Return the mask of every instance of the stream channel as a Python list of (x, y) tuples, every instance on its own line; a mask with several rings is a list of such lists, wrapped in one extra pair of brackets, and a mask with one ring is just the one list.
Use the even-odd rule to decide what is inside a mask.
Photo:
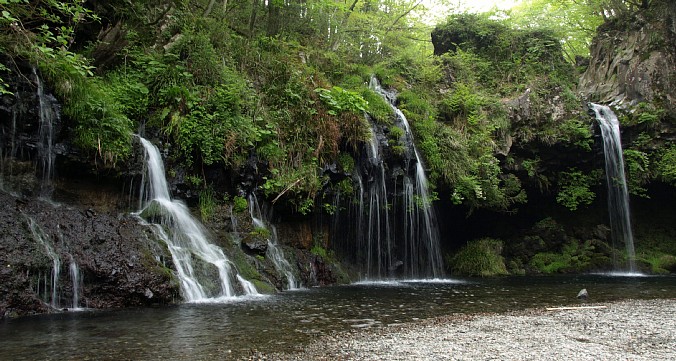
[(85, 359), (134, 360), (194, 360), (233, 359), (245, 357), (255, 350), (266, 353), (299, 350), (303, 345), (322, 335), (334, 332), (381, 327), (455, 313), (500, 312), (530, 308), (581, 304), (576, 298), (579, 289), (586, 288), (589, 292), (589, 304), (624, 299), (676, 298), (676, 276), (613, 277), (604, 275), (568, 275), (564, 276), (522, 277), (367, 283), (289, 291), (269, 296), (247, 296), (237, 298), (230, 302), (209, 304), (182, 304), (174, 306), (110, 311), (89, 310), (20, 318), (0, 321), (0, 358), (10, 360), (81, 360)]

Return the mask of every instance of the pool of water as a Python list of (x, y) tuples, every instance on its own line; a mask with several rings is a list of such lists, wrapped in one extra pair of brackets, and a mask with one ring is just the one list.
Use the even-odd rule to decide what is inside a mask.
[(206, 360), (239, 358), (250, 354), (254, 349), (265, 353), (291, 350), (322, 335), (338, 331), (364, 329), (384, 326), (455, 313), (498, 312), (536, 307), (568, 305), (579, 303), (576, 296), (580, 289), (586, 288), (590, 296), (589, 302), (603, 302), (631, 298), (676, 298), (676, 277), (613, 277), (605, 275), (582, 275), (576, 276), (529, 277), (509, 277), (505, 278), (365, 283), (284, 292), (276, 295), (207, 304), (186, 304), (170, 307), (135, 309), (115, 311), (85, 311), (21, 318), (0, 322), (0, 358), (15, 360), (67, 360), (71, 359), (150, 360)]

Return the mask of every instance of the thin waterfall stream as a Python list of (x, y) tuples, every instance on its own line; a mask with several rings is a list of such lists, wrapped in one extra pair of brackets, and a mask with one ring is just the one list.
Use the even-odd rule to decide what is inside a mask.
[(269, 234), (267, 246), (266, 255), (273, 263), (276, 270), (285, 275), (287, 282), (287, 286), (289, 290), (297, 289), (301, 287), (300, 282), (296, 280), (291, 265), (286, 258), (282, 249), (278, 244), (278, 239), (276, 227), (264, 216), (256, 196), (253, 193), (248, 196), (249, 210), (254, 226), (266, 231)]
[(150, 219), (159, 238), (166, 242), (176, 268), (183, 296), (186, 302), (213, 302), (237, 296), (236, 284), (240, 287), (239, 294), (250, 295), (259, 295), (253, 284), (240, 276), (234, 266), (221, 249), (211, 242), (204, 227), (193, 217), (185, 204), (178, 200), (171, 199), (160, 153), (157, 147), (146, 139), (138, 137), (145, 150), (146, 162), (145, 178), (141, 190), (141, 199), (142, 207), (138, 214), (145, 219)]
[(42, 228), (34, 219), (26, 216), (26, 220), (28, 224), (28, 227), (34, 240), (38, 243), (43, 246), (47, 255), (52, 260), (52, 269), (50, 277), (51, 283), (49, 286), (45, 280), (44, 290), (51, 289), (49, 301), (45, 300), (52, 308), (59, 308), (59, 281), (61, 265), (61, 261), (60, 257), (56, 252), (48, 236), (47, 236)]
[(37, 145), (37, 155), (41, 165), (42, 184), (41, 195), (48, 198), (51, 196), (53, 189), (53, 182), (55, 171), (54, 132), (54, 122), (58, 114), (53, 105), (54, 101), (48, 98), (47, 94), (45, 93), (43, 83), (35, 68), (33, 68), (33, 73), (37, 86), (37, 95), (39, 102), (39, 141)]
[[(608, 192), (608, 208), (613, 246), (616, 250), (623, 243), (627, 254), (628, 272), (636, 272), (634, 243), (630, 217), (629, 199), (624, 168), (624, 162), (621, 142), (619, 122), (616, 116), (609, 107), (591, 103), (590, 105), (600, 126), (604, 147), (605, 169)], [(613, 255), (616, 270), (622, 270), (615, 255)]]

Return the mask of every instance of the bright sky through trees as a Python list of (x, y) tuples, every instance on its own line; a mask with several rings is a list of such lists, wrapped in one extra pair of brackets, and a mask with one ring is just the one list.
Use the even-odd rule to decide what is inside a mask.
[(457, 0), (451, 1), (456, 4), (460, 10), (465, 10), (473, 12), (485, 12), (491, 10), (494, 6), (501, 10), (505, 10), (510, 8), (514, 6), (520, 2), (520, 0)]
[(428, 10), (423, 21), (428, 24), (433, 25), (443, 20), (452, 13), (473, 12), (479, 13), (489, 11), (495, 7), (500, 10), (507, 10), (522, 2), (522, 0), (422, 0)]

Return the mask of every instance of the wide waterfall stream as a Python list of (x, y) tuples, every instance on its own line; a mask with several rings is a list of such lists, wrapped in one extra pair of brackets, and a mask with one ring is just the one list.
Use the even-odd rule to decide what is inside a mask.
[[(183, 297), (188, 302), (216, 302), (239, 295), (257, 295), (258, 293), (252, 283), (242, 278), (221, 249), (210, 241), (204, 228), (190, 213), (186, 205), (179, 201), (171, 199), (164, 171), (164, 167), (158, 148), (144, 138), (139, 138), (146, 152), (147, 178), (141, 191), (141, 201), (142, 207), (138, 214), (142, 217), (149, 219), (154, 223), (156, 234), (166, 242), (176, 268)], [(239, 283), (241, 291), (237, 292), (235, 282)]]
[(237, 301), (221, 304), (183, 304), (171, 307), (66, 313), (21, 318), (0, 322), (0, 355), (15, 360), (55, 359), (140, 360), (192, 360), (233, 359), (246, 357), (254, 349), (263, 352), (298, 350), (318, 336), (338, 331), (358, 330), (391, 325), (455, 313), (489, 312), (579, 304), (576, 295), (581, 288), (586, 288), (591, 296), (588, 302), (601, 302), (630, 298), (676, 298), (676, 276), (634, 277), (611, 277), (600, 275), (542, 277), (512, 277), (489, 279), (461, 279), (442, 282), (389, 282), (305, 289), (253, 299), (241, 298)]

